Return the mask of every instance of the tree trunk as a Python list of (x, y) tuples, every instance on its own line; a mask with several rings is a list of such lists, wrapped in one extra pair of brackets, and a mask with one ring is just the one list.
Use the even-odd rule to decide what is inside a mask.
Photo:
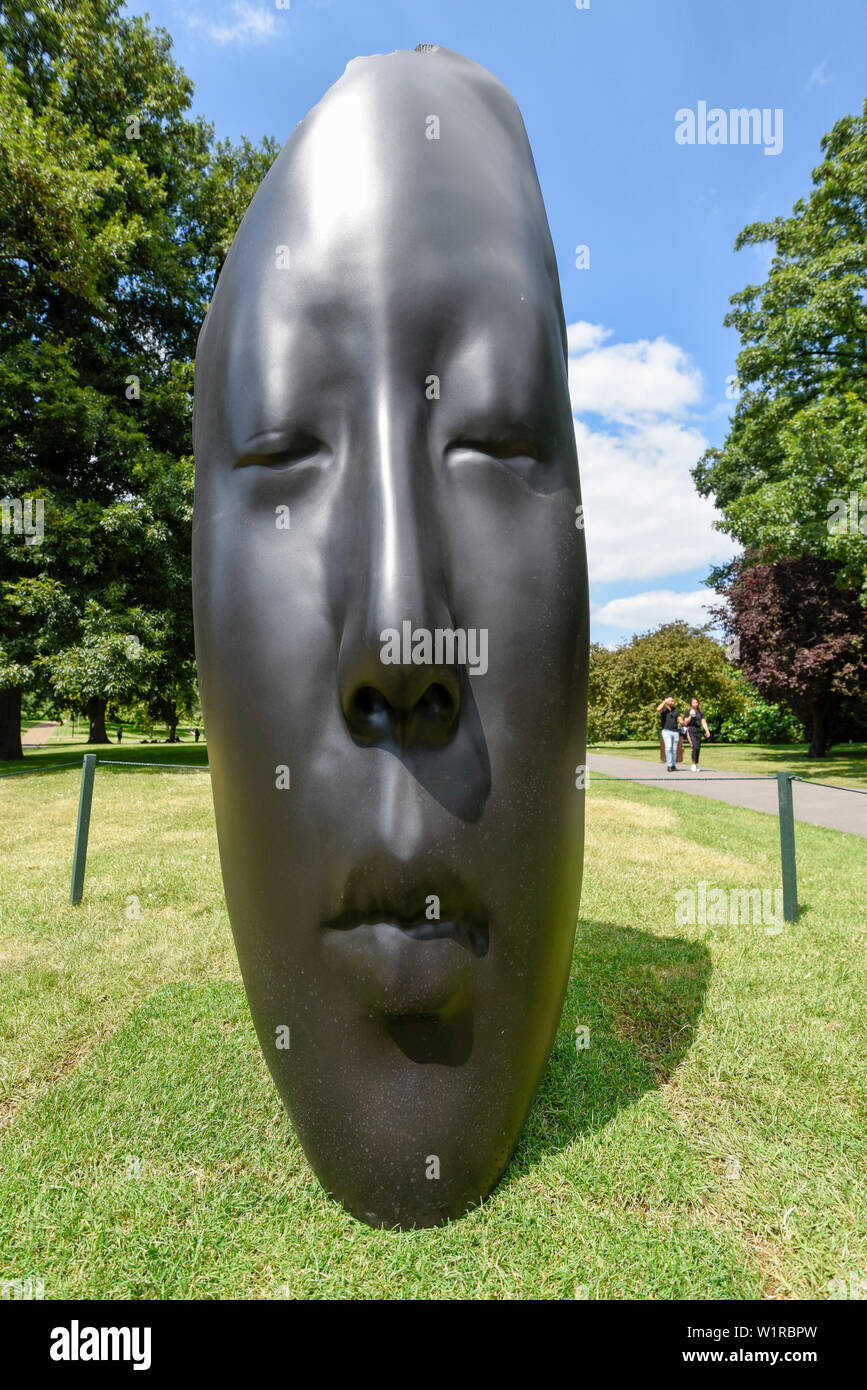
[(90, 722), (88, 744), (105, 744), (109, 742), (106, 726), (107, 697), (89, 701), (86, 712)]
[(21, 712), (22, 692), (20, 688), (9, 688), (0, 690), (0, 760), (16, 760), (24, 758), (21, 740)]
[(824, 758), (827, 754), (829, 747), (829, 739), (822, 709), (817, 706), (812, 710), (811, 725), (811, 738), (809, 756), (813, 758)]

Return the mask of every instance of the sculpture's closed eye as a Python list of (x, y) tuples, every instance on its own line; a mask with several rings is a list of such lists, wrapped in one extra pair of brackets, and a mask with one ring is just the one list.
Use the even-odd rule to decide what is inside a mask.
[(515, 439), (513, 440), (459, 440), (451, 445), (449, 449), (462, 450), (483, 453), (495, 458), (506, 459), (521, 457), (529, 457), (539, 461), (541, 456), (539, 448), (535, 441), (528, 439)]
[(526, 476), (538, 465), (545, 462), (546, 453), (534, 438), (505, 435), (492, 438), (460, 438), (452, 443), (446, 450), (447, 457), (456, 462), (474, 455), (500, 462), (517, 473)]
[(301, 462), (309, 460), (320, 454), (326, 447), (320, 440), (310, 434), (299, 434), (294, 437), (289, 444), (283, 444), (278, 448), (259, 448), (248, 451), (239, 458), (235, 466), (239, 468), (253, 466), (265, 467), (277, 471), (285, 470)]

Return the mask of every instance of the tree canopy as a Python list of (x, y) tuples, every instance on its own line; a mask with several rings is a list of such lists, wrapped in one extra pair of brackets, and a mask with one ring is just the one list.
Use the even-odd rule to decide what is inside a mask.
[(764, 698), (792, 709), (807, 726), (812, 757), (823, 757), (841, 731), (840, 722), (847, 713), (858, 712), (867, 682), (867, 642), (863, 609), (855, 588), (840, 589), (834, 567), (828, 562), (812, 557), (780, 559), (771, 565), (743, 565), (721, 590), (727, 602), (716, 614), (724, 627), (736, 640), (738, 666)]
[[(9, 534), (0, 546), (0, 583), (4, 594), (0, 687), (0, 756), (20, 756), (18, 721), (25, 680), (70, 701), (106, 666), (94, 661), (94, 650), (112, 650), (118, 633), (134, 636), (151, 654), (149, 698), (164, 707), (166, 690), (189, 686), (193, 652), (189, 562), (193, 471), (191, 455), (192, 369), (197, 334), (229, 245), (252, 195), (277, 153), (275, 142), (217, 142), (207, 121), (189, 116), (193, 85), (172, 58), (170, 36), (123, 12), (119, 0), (9, 0), (0, 20), (0, 497), (44, 500), (44, 536), (38, 544)], [(127, 686), (115, 680), (103, 698)]]
[(740, 668), (764, 698), (781, 703), (806, 723), (813, 756), (824, 756), (831, 738), (845, 736), (848, 722), (861, 723), (866, 673), (863, 640), (867, 602), (867, 101), (861, 115), (842, 118), (822, 140), (823, 160), (813, 173), (813, 190), (796, 203), (791, 215), (747, 226), (737, 238), (736, 248), (771, 243), (773, 254), (767, 280), (734, 294), (725, 323), (739, 332), (738, 379), (742, 389), (724, 446), (707, 450), (692, 473), (700, 493), (714, 496), (723, 516), (718, 526), (744, 545), (744, 556), (713, 572), (709, 581), (728, 602), (718, 615), (738, 644)]
[(867, 199), (867, 101), (861, 115), (843, 117), (821, 141), (823, 160), (814, 171), (812, 193), (797, 202), (790, 216), (748, 225), (735, 241), (736, 248), (772, 244), (773, 254), (767, 280), (734, 294), (725, 323), (738, 331), (741, 343), (736, 365), (740, 395), (724, 446), (708, 449), (692, 473), (701, 494), (713, 494), (722, 513), (721, 528), (740, 541), (760, 564), (783, 556), (813, 556), (831, 561), (843, 585), (859, 588), (867, 605)]

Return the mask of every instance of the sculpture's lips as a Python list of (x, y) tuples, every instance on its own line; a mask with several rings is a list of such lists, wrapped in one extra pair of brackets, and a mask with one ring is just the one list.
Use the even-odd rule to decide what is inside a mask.
[[(347, 948), (355, 952), (350, 943), (364, 941), (368, 949), (391, 956), (398, 949), (416, 956), (411, 943), (454, 942), (478, 960), (487, 955), (489, 947), (488, 915), (473, 883), (442, 853), (426, 852), (401, 861), (385, 850), (365, 856), (351, 868), (345, 878), (334, 882), (335, 896), (324, 905), (323, 922), (328, 937), (333, 932), (342, 935)], [(423, 949), (417, 960), (428, 959), (428, 951)], [(438, 947), (438, 954), (451, 948)]]
[(487, 954), (489, 943), (487, 923), (482, 921), (469, 921), (448, 915), (437, 920), (430, 920), (423, 914), (405, 917), (387, 909), (373, 913), (351, 910), (325, 924), (328, 928), (340, 931), (367, 930), (374, 933), (381, 927), (391, 927), (418, 941), (453, 940), (479, 958)]

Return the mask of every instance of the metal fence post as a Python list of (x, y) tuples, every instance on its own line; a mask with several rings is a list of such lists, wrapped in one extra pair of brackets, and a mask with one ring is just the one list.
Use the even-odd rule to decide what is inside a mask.
[(797, 921), (799, 911), (798, 904), (792, 786), (793, 774), (781, 771), (776, 773), (778, 785), (778, 798), (783, 894), (784, 920), (791, 922)]
[(72, 905), (80, 905), (82, 899), (95, 769), (97, 761), (97, 754), (84, 754), (83, 758), (81, 783), (73, 861), (70, 901)]

